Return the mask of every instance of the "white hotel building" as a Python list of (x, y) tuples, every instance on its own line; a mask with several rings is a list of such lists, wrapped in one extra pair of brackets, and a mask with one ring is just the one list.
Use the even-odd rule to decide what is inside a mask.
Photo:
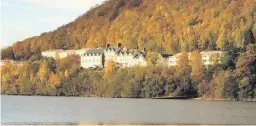
[(142, 66), (146, 66), (145, 54), (141, 51), (133, 49), (127, 50), (129, 49), (122, 49), (121, 51), (120, 47), (109, 47), (105, 49), (103, 48), (92, 49), (88, 49), (86, 53), (84, 53), (81, 57), (81, 66), (84, 68), (94, 68), (98, 67), (100, 68), (105, 67), (107, 61), (111, 59), (112, 60), (115, 62), (117, 67), (122, 68), (133, 67), (138, 65)]
[[(106, 62), (111, 59), (115, 62), (117, 67), (122, 68), (132, 67), (137, 66), (147, 66), (147, 63), (145, 57), (146, 57), (146, 53), (145, 51), (141, 51), (137, 49), (125, 49), (127, 48), (120, 49), (121, 45), (115, 46), (110, 46), (108, 43), (107, 48), (89, 48), (77, 50), (63, 50), (61, 49), (49, 50), (42, 52), (42, 56), (47, 57), (51, 57), (55, 59), (56, 59), (58, 53), (60, 59), (61, 58), (65, 58), (69, 55), (79, 55), (80, 57), (81, 67), (86, 68), (98, 68), (96, 67), (102, 68), (106, 66)], [(202, 51), (204, 52), (200, 52), (202, 57), (202, 63), (205, 65), (209, 65), (213, 64), (213, 62), (210, 58), (214, 55), (218, 55), (217, 59), (220, 64), (220, 57), (222, 53), (221, 51)], [(180, 57), (181, 53), (176, 54), (171, 56), (167, 56), (163, 62), (167, 62), (168, 66), (173, 66), (177, 65), (178, 58)], [(190, 60), (191, 56), (191, 53), (188, 53), (188, 57)]]
[(86, 52), (87, 52), (88, 49), (71, 50), (70, 50), (54, 49), (52, 50), (48, 50), (44, 51), (40, 54), (42, 54), (42, 56), (56, 59), (58, 54), (59, 55), (59, 59), (60, 57), (61, 59), (66, 57), (70, 55), (78, 55), (80, 56)]
[(120, 50), (116, 55), (114, 59), (115, 62), (117, 63), (118, 67), (122, 68), (138, 66), (146, 66), (147, 64), (146, 59), (145, 61), (145, 56), (146, 56), (145, 52), (140, 51), (135, 49), (127, 50), (129, 49), (122, 49), (124, 50)]
[(101, 68), (105, 66), (103, 66), (104, 62), (104, 49), (102, 48), (96, 48), (94, 49), (88, 49), (85, 53), (80, 56), (81, 58), (80, 62), (81, 66), (81, 67), (86, 68), (94, 68), (98, 67)]
[(41, 52), (41, 55), (45, 57), (52, 58), (56, 59), (56, 56), (60, 53), (65, 51), (61, 49), (54, 49), (52, 50), (48, 50)]
[[(218, 56), (217, 59), (220, 64), (220, 57), (222, 53), (222, 51), (202, 51), (204, 52), (200, 52), (200, 53), (202, 57), (202, 63), (205, 65), (212, 65), (214, 63), (211, 59), (212, 56), (216, 55)], [(168, 66), (173, 66), (177, 65), (178, 58), (180, 57), (181, 53), (177, 53), (179, 54), (176, 54), (172, 56), (170, 56), (167, 58)], [(188, 53), (188, 57), (190, 61), (191, 58), (191, 53)]]

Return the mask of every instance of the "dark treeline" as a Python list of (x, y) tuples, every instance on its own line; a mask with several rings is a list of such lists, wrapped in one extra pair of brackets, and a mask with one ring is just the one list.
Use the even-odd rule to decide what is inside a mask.
[(212, 56), (212, 60), (215, 61), (214, 65), (208, 66), (202, 66), (200, 52), (196, 50), (192, 52), (190, 61), (186, 53), (184, 51), (178, 61), (178, 65), (174, 67), (167, 67), (164, 63), (160, 63), (155, 60), (162, 60), (156, 57), (152, 51), (153, 55), (148, 55), (147, 57), (148, 67), (137, 67), (121, 69), (122, 68), (116, 68), (114, 63), (111, 61), (107, 62), (106, 69), (101, 69), (97, 68), (93, 69), (86, 69), (80, 68), (79, 56), (71, 56), (64, 59), (59, 59), (55, 60), (50, 58), (45, 58), (39, 57), (26, 61), (23, 65), (17, 66), (10, 63), (7, 63), (1, 67), (1, 78), (2, 94), (29, 95), (40, 95), (63, 96), (88, 96), (126, 98), (150, 98), (160, 96), (196, 96), (204, 98), (238, 100), (255, 100), (256, 96), (256, 44), (248, 44), (245, 50), (234, 48), (230, 45), (225, 49), (221, 58), (221, 64), (217, 63), (216, 57)]

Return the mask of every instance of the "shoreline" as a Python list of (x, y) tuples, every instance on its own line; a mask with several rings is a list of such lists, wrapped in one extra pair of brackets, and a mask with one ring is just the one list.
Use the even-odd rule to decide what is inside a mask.
[(40, 97), (58, 97), (63, 98), (67, 97), (80, 98), (104, 98), (121, 99), (144, 99), (161, 100), (197, 100), (214, 101), (223, 101), (240, 102), (256, 102), (256, 99), (249, 99), (251, 100), (246, 99), (242, 100), (230, 99), (218, 99), (210, 98), (194, 97), (188, 97), (184, 96), (174, 97), (162, 97), (146, 98), (132, 98), (124, 97), (120, 98), (106, 97), (89, 96), (61, 96), (45, 95), (21, 95), (5, 94), (0, 94), (2, 96), (23, 96)]

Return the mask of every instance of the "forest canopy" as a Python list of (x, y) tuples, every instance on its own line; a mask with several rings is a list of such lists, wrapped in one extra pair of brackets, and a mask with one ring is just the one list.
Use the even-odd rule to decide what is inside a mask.
[(139, 47), (139, 49), (146, 48), (151, 51), (160, 52), (163, 44), (163, 53), (169, 53), (173, 54), (178, 52), (187, 51), (192, 51), (197, 49), (202, 50), (222, 49), (226, 46), (231, 44), (238, 48), (244, 48), (249, 43), (255, 43), (256, 33), (256, 0), (108, 0), (101, 5), (94, 7), (70, 23), (60, 27), (54, 31), (43, 33), (39, 36), (32, 37), (19, 42), (17, 42), (7, 49), (2, 50), (1, 57), (3, 59), (26, 60), (39, 53), (42, 51), (50, 49), (77, 49), (87, 47), (105, 47), (106, 43), (112, 44), (121, 43), (124, 47), (133, 48)]

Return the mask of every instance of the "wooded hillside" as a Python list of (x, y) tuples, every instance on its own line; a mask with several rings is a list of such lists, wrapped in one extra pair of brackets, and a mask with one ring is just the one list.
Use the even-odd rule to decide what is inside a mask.
[(197, 49), (214, 49), (218, 48), (221, 49), (226, 45), (230, 45), (231, 44), (237, 48), (242, 48), (249, 43), (255, 43), (256, 33), (256, 0), (110, 0), (105, 2), (101, 5), (93, 8), (86, 13), (77, 18), (76, 20), (64, 26), (59, 27), (57, 30), (41, 34), (40, 36), (32, 37), (20, 42), (16, 42), (12, 47), (2, 50), (1, 58), (4, 59), (9, 58), (17, 60), (26, 60), (45, 50), (61, 48), (62, 49), (77, 49), (87, 47), (104, 47), (108, 43), (113, 44), (120, 43), (124, 46), (130, 48), (134, 48), (138, 46), (140, 49), (145, 48), (149, 50), (161, 52), (161, 47), (163, 47), (163, 53), (176, 53), (184, 50), (187, 51), (191, 51)]

